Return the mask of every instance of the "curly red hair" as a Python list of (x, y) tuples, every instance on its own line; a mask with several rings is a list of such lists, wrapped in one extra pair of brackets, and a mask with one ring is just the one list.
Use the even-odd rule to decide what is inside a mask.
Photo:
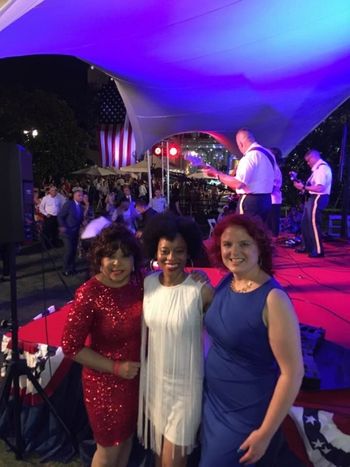
[(257, 245), (259, 252), (259, 265), (267, 274), (272, 275), (273, 273), (273, 263), (272, 259), (273, 249), (269, 232), (264, 225), (260, 218), (247, 215), (248, 214), (233, 214), (223, 218), (215, 227), (209, 242), (208, 250), (209, 256), (213, 265), (226, 269), (223, 263), (221, 255), (221, 237), (223, 233), (228, 227), (237, 226), (244, 228), (247, 232), (249, 236), (253, 238)]

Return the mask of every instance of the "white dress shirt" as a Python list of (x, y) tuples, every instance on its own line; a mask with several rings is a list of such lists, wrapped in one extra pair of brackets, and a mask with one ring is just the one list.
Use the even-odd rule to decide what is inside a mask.
[(45, 216), (47, 217), (48, 215), (53, 216), (57, 216), (60, 210), (64, 203), (63, 204), (62, 198), (57, 195), (53, 197), (49, 194), (42, 198), (39, 208), (40, 212)]
[[(254, 147), (259, 147), (259, 143), (254, 142), (247, 150), (244, 156), (240, 160), (238, 164), (235, 178), (244, 183), (246, 187), (236, 189), (237, 194), (265, 194), (272, 193), (275, 175), (274, 174), (274, 168), (266, 155), (259, 151), (254, 149)], [(271, 152), (271, 157), (275, 160), (274, 156)]]
[(311, 194), (330, 194), (331, 190), (332, 180), (332, 172), (330, 167), (324, 160), (320, 159), (312, 166), (312, 173), (308, 180), (307, 179), (306, 185), (314, 186), (315, 185), (321, 185), (323, 188), (321, 192), (307, 191)]

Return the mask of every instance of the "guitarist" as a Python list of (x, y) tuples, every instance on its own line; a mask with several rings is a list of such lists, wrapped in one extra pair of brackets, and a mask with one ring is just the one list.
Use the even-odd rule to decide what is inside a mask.
[(242, 214), (245, 213), (261, 217), (265, 222), (271, 209), (271, 194), (273, 190), (275, 175), (275, 171), (277, 166), (274, 155), (267, 149), (258, 144), (250, 130), (242, 128), (236, 134), (236, 142), (239, 149), (243, 155), (238, 164), (235, 176), (233, 177), (218, 171), (212, 168), (205, 170), (211, 176), (215, 176), (224, 184), (235, 190), (239, 196), (239, 200), (237, 206), (237, 212)]
[(299, 179), (293, 182), (295, 188), (302, 192), (306, 192), (309, 196), (304, 205), (304, 209), (301, 224), (301, 229), (303, 241), (302, 247), (295, 249), (299, 253), (308, 253), (309, 257), (317, 258), (324, 256), (324, 251), (322, 241), (321, 225), (322, 217), (322, 212), (328, 205), (332, 181), (332, 172), (330, 166), (321, 157), (320, 153), (314, 149), (307, 151), (304, 157), (305, 161), (311, 169), (312, 173), (304, 185)]

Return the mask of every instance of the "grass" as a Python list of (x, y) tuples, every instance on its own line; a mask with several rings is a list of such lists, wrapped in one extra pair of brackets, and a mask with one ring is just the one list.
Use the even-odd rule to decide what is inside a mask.
[(82, 463), (78, 460), (67, 463), (62, 463), (49, 461), (44, 463), (40, 461), (40, 457), (33, 455), (29, 456), (25, 456), (25, 460), (16, 460), (15, 455), (8, 447), (4, 441), (0, 440), (0, 467), (25, 467), (34, 466), (57, 467), (81, 467)]

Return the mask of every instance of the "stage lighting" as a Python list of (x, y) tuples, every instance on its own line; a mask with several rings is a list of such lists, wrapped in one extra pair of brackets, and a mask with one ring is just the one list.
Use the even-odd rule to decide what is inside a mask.
[(153, 151), (156, 156), (160, 156), (162, 154), (162, 150), (161, 146), (155, 146)]
[(178, 151), (177, 147), (173, 146), (170, 146), (169, 151), (169, 155), (172, 157), (176, 157), (178, 153)]

